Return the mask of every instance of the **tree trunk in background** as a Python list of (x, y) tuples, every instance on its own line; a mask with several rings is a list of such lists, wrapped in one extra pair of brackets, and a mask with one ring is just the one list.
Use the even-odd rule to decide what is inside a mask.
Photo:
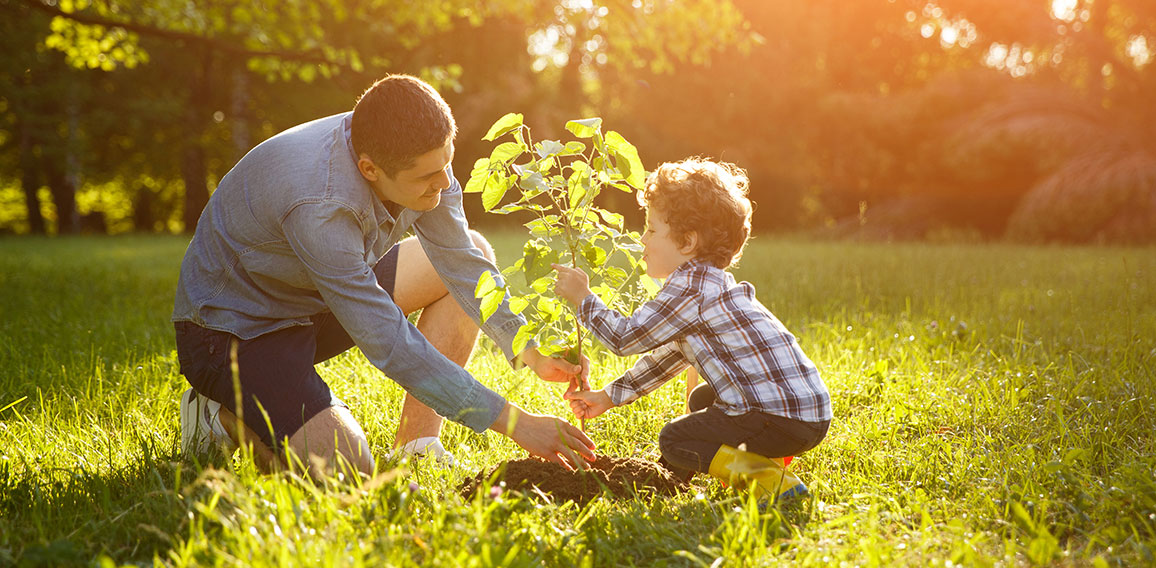
[(204, 123), (210, 115), (209, 105), (211, 92), (209, 82), (212, 59), (212, 52), (203, 48), (200, 53), (200, 66), (191, 70), (189, 89), (189, 103), (187, 107), (185, 119), (186, 127), (186, 137), (181, 166), (185, 190), (184, 226), (185, 233), (194, 233), (199, 217), (209, 198), (207, 179), (207, 168), (203, 137), (205, 129)]
[(43, 168), (56, 210), (57, 216), (57, 234), (72, 234), (78, 232), (79, 222), (79, 215), (76, 208), (75, 194), (76, 189), (66, 170), (66, 161), (56, 158), (47, 158), (42, 161)]
[(40, 208), (38, 193), (40, 187), (39, 178), (39, 169), (33, 149), (33, 142), (29, 127), (24, 122), (20, 122), (17, 127), (20, 138), (19, 145), (20, 153), (21, 184), (24, 193), (30, 231), (33, 234), (41, 235), (46, 234), (46, 224)]

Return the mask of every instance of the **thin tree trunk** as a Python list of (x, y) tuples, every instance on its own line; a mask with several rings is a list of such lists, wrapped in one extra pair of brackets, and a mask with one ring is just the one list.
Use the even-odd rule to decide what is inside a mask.
[(67, 174), (65, 164), (62, 160), (49, 158), (42, 161), (47, 183), (51, 192), (57, 215), (57, 234), (72, 234), (78, 232), (79, 216), (76, 208), (75, 195), (75, 187), (70, 180)]
[(46, 224), (40, 206), (38, 194), (40, 186), (39, 166), (34, 153), (34, 144), (29, 126), (22, 121), (18, 124), (20, 156), (21, 183), (25, 198), (30, 232), (41, 235), (46, 234)]
[(186, 234), (194, 232), (201, 213), (208, 201), (207, 167), (203, 137), (205, 127), (204, 123), (209, 115), (210, 92), (209, 81), (212, 62), (212, 51), (202, 48), (200, 55), (200, 68), (191, 70), (189, 92), (190, 97), (186, 112), (186, 140), (182, 158), (182, 176), (185, 187), (185, 198), (184, 221)]

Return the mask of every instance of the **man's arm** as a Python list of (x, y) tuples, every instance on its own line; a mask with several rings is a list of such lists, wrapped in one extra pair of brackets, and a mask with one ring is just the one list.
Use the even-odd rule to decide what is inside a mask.
[(587, 461), (593, 462), (595, 445), (585, 434), (570, 424), (552, 416), (546, 416), (529, 413), (513, 404), (508, 403), (491, 426), (491, 429), (509, 437), (532, 455), (561, 465), (569, 469), (577, 468), (586, 469), (585, 463), (577, 457), (582, 456)]
[(441, 415), (481, 433), (490, 426), (505, 406), (505, 399), (484, 386), (434, 348), (406, 318), (400, 309), (379, 285), (365, 257), (364, 240), (360, 224), (352, 211), (339, 206), (306, 203), (295, 208), (284, 219), (282, 226), (287, 241), (300, 260), (324, 302), (370, 361), (419, 400)]
[(462, 308), (503, 351), (508, 361), (515, 362), (517, 354), (512, 351), (513, 339), (525, 321), (521, 316), (510, 311), (508, 301), (504, 301), (496, 312), (487, 319), (485, 323), (481, 323), (480, 301), (474, 294), (478, 280), (483, 272), (490, 272), (498, 283), (503, 281), (500, 271), (474, 243), (469, 233), (469, 227), (462, 208), (462, 194), (460, 185), (450, 172), (451, 186), (441, 193), (441, 201), (437, 207), (420, 215), (412, 225), (423, 249), (451, 295)]
[(462, 194), (460, 186), (451, 173), (451, 186), (442, 192), (441, 201), (438, 207), (419, 216), (413, 227), (426, 254), (450, 293), (461, 307), (502, 350), (512, 365), (524, 364), (529, 367), (542, 379), (555, 382), (585, 381), (584, 373), (588, 373), (588, 364), (571, 364), (562, 359), (542, 356), (538, 353), (535, 344), (530, 344), (519, 353), (513, 353), (513, 341), (518, 331), (525, 323), (525, 319), (509, 309), (508, 300), (504, 300), (498, 310), (481, 324), (480, 301), (474, 294), (480, 274), (489, 271), (497, 282), (502, 282), (502, 274), (474, 243), (468, 232), (468, 225), (462, 207)]

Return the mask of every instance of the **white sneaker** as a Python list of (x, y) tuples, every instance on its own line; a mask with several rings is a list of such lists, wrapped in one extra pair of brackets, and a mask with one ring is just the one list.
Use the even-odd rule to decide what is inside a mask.
[(187, 453), (205, 454), (214, 446), (227, 456), (231, 456), (236, 449), (236, 445), (219, 421), (220, 403), (209, 399), (189, 388), (182, 395), (180, 413), (182, 450)]
[(420, 456), (429, 457), (435, 459), (438, 464), (451, 468), (459, 467), (459, 463), (453, 454), (446, 450), (438, 437), (422, 437), (410, 441), (394, 451), (393, 457), (415, 457)]

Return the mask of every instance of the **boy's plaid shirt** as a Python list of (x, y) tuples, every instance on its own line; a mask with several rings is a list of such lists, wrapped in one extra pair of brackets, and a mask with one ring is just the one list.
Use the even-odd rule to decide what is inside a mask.
[(748, 282), (736, 283), (732, 274), (696, 259), (684, 263), (669, 277), (655, 299), (643, 305), (628, 318), (607, 307), (594, 293), (586, 297), (579, 306), (580, 321), (610, 350), (620, 356), (646, 353), (621, 377), (607, 385), (606, 390), (615, 405), (626, 404), (650, 393), (692, 364), (717, 393), (717, 405), (730, 416), (756, 411), (814, 423), (832, 419), (830, 396), (813, 362), (804, 354), (793, 335), (756, 299), (754, 287)]

